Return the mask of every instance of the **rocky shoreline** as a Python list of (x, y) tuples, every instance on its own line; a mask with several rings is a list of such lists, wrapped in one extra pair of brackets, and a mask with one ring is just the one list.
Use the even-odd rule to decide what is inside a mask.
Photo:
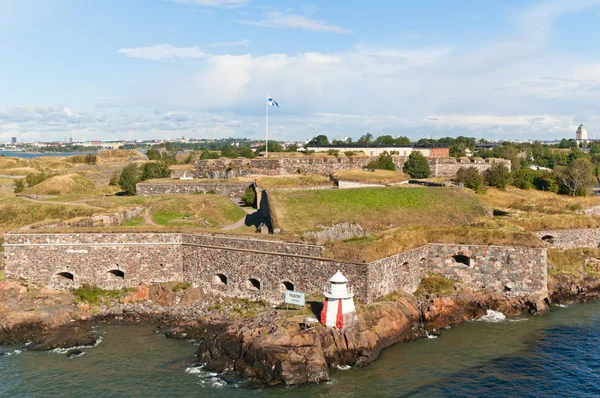
[(269, 385), (282, 383), (292, 385), (329, 380), (332, 371), (340, 367), (365, 365), (377, 359), (383, 349), (399, 342), (415, 340), (432, 334), (436, 335), (453, 324), (481, 318), (490, 310), (498, 311), (507, 316), (513, 316), (526, 312), (537, 314), (547, 313), (551, 305), (600, 300), (600, 276), (587, 274), (582, 276), (562, 275), (550, 277), (548, 298), (510, 297), (485, 291), (473, 292), (467, 289), (456, 291), (453, 295), (425, 297), (419, 301), (412, 296), (396, 295), (371, 305), (358, 305), (358, 319), (355, 325), (343, 331), (327, 328), (318, 323), (313, 328), (303, 329), (302, 324), (306, 314), (266, 308), (256, 314), (248, 313), (243, 316), (230, 311), (212, 312), (205, 296), (197, 289), (192, 288), (176, 293), (168, 286), (142, 286), (121, 304), (95, 309), (77, 302), (71, 294), (44, 289), (23, 281), (0, 281), (0, 344), (25, 343), (28, 350), (45, 350), (95, 345), (97, 338), (92, 325), (104, 323), (155, 323), (167, 337), (195, 340), (198, 344), (197, 361), (208, 371), (222, 373), (236, 373), (247, 378), (255, 378)]

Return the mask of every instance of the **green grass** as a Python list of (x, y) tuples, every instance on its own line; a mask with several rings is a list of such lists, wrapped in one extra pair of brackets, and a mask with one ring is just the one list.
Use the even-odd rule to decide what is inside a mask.
[(136, 289), (128, 288), (113, 290), (107, 290), (86, 284), (85, 283), (82, 287), (72, 290), (72, 294), (76, 297), (76, 301), (87, 303), (94, 306), (98, 306), (103, 302), (109, 302), (118, 301), (136, 291)]
[(178, 282), (172, 287), (172, 291), (176, 293), (180, 291), (184, 291), (191, 287), (192, 286), (190, 283), (184, 282)]
[(167, 224), (171, 221), (177, 219), (183, 219), (183, 214), (178, 213), (159, 210), (160, 211), (157, 211), (153, 212), (152, 217), (155, 222), (162, 225), (166, 225)]
[(5, 277), (4, 274), (5, 276), (5, 272), (4, 270), (0, 270), (0, 281), (3, 281)]
[(328, 225), (344, 222), (356, 223), (371, 231), (380, 231), (395, 227), (430, 225), (457, 225), (469, 223), (484, 214), (484, 207), (478, 198), (469, 191), (450, 188), (432, 188), (428, 187), (410, 188), (393, 188), (364, 188), (356, 189), (274, 192), (270, 194), (274, 226), (284, 231), (297, 233), (316, 229), (317, 224)]
[(137, 226), (144, 225), (145, 221), (143, 217), (139, 216), (137, 217), (135, 217), (121, 224), (121, 226), (128, 227), (133, 227)]
[(435, 295), (442, 296), (452, 294), (454, 291), (454, 285), (456, 281), (446, 278), (439, 274), (430, 274), (422, 279), (417, 289), (414, 294), (415, 297), (422, 297), (426, 295)]
[(600, 249), (584, 248), (578, 248), (565, 250), (555, 249), (548, 249), (548, 272), (553, 275), (559, 275), (564, 274), (578, 276), (583, 274), (598, 275), (599, 273), (597, 268), (586, 265), (586, 259), (591, 258), (600, 259)]

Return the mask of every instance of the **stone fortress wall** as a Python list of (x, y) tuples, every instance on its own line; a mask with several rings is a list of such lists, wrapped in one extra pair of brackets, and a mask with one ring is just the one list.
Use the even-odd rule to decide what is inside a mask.
[(172, 281), (183, 281), (195, 284), (210, 292), (224, 296), (262, 299), (276, 303), (281, 302), (285, 289), (320, 295), (329, 277), (339, 270), (349, 278), (357, 298), (362, 302), (369, 302), (394, 291), (413, 293), (424, 275), (431, 272), (440, 273), (458, 280), (475, 291), (484, 288), (509, 294), (546, 294), (546, 250), (517, 247), (431, 244), (366, 264), (323, 259), (323, 248), (319, 246), (205, 234), (111, 233), (69, 234), (44, 234), (14, 233), (5, 235), (6, 277), (21, 278), (57, 288), (73, 288), (86, 283), (105, 288), (135, 287), (141, 283), (156, 283)]
[[(216, 178), (230, 178), (238, 176), (251, 174), (264, 175), (287, 175), (300, 173), (319, 174), (328, 176), (340, 170), (362, 168), (379, 157), (374, 156), (352, 157), (307, 157), (277, 158), (260, 158), (250, 159), (242, 158), (228, 159), (222, 158), (218, 159), (198, 160), (195, 164), (195, 169), (192, 173), (195, 177)], [(480, 171), (484, 171), (496, 163), (503, 163), (510, 169), (511, 165), (510, 161), (505, 159), (449, 158), (429, 157), (428, 161), (434, 177), (453, 177), (460, 167), (467, 167), (474, 166)], [(404, 156), (391, 156), (397, 168), (401, 170), (408, 157)]]
[(600, 229), (596, 228), (591, 228), (589, 229), (576, 229), (554, 230), (548, 230), (535, 232), (536, 235), (546, 242), (547, 246), (551, 248), (565, 249), (580, 248), (596, 248), (600, 247)]
[(241, 183), (237, 184), (225, 183), (220, 183), (190, 182), (181, 183), (174, 181), (171, 183), (163, 183), (141, 182), (136, 185), (136, 195), (141, 196), (147, 196), (173, 194), (205, 194), (209, 192), (213, 192), (220, 195), (236, 199), (240, 199), (244, 194), (249, 185)]

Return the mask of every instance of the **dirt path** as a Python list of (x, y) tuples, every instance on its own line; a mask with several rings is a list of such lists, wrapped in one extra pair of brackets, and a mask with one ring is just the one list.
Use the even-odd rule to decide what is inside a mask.
[(246, 215), (235, 223), (228, 225), (224, 226), (221, 230), (231, 231), (241, 227), (245, 225), (245, 223), (247, 216), (256, 212), (258, 210), (251, 208), (243, 207), (239, 207), (246, 212)]
[(144, 220), (147, 225), (155, 226), (159, 226), (159, 224), (157, 224), (153, 221), (150, 213), (151, 207), (149, 208), (145, 208), (145, 210), (143, 214)]

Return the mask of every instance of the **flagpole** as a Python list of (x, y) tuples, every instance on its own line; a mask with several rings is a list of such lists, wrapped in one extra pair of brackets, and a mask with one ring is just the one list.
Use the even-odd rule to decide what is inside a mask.
[(268, 95), (267, 93), (266, 104), (266, 138), (265, 145), (266, 153), (265, 157), (268, 157), (268, 108), (269, 106)]

